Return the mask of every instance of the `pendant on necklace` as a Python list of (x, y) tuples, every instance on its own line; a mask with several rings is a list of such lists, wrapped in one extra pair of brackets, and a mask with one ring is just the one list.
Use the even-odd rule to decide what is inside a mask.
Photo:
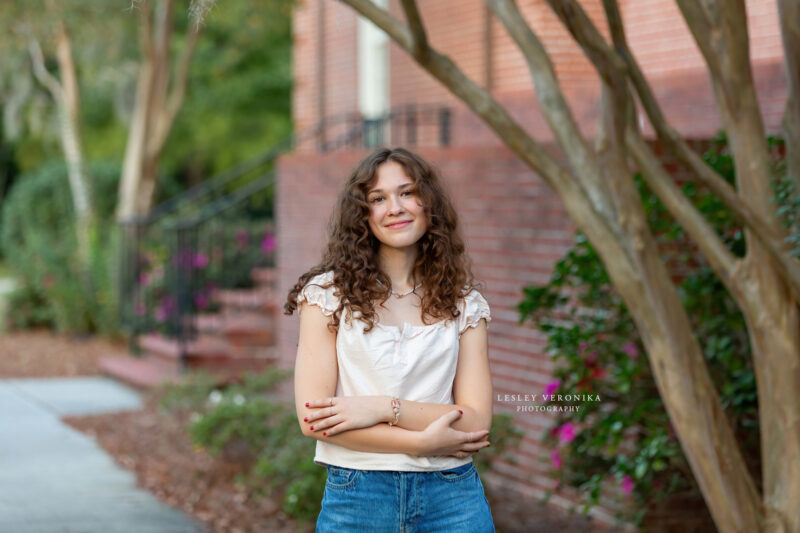
[[(420, 283), (413, 288), (406, 291), (402, 293), (397, 292), (392, 289), (391, 291), (392, 295), (393, 295), (399, 299), (409, 295), (414, 292), (422, 286), (422, 283)], [(379, 280), (377, 280), (379, 284), (380, 284), (385, 287), (385, 285)]]

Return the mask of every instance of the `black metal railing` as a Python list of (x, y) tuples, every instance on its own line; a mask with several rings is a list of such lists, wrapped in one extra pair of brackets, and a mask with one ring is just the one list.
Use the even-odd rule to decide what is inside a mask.
[(274, 164), (277, 157), (298, 148), (327, 152), (343, 149), (368, 149), (387, 144), (411, 146), (448, 146), (450, 141), (450, 110), (440, 106), (407, 105), (392, 110), (382, 117), (368, 119), (358, 114), (343, 114), (323, 121), (313, 128), (289, 137), (258, 156), (237, 165), (161, 204), (145, 215), (121, 222), (119, 289), (120, 323), (131, 338), (134, 351), (138, 348), (136, 340), (143, 333), (158, 332), (178, 342), (182, 361), (189, 343), (197, 337), (199, 324), (203, 316), (220, 310), (216, 295), (225, 290), (252, 287), (251, 274), (253, 268), (275, 266), (275, 240), (273, 209), (275, 175)]

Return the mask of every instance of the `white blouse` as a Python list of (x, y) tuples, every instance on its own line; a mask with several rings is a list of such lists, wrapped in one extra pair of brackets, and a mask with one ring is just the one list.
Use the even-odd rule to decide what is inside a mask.
[[(420, 326), (404, 323), (403, 328), (376, 323), (371, 331), (365, 334), (366, 323), (356, 318), (348, 325), (345, 319), (347, 308), (343, 309), (336, 340), (338, 371), (337, 396), (388, 395), (411, 401), (454, 405), (452, 387), (456, 372), (460, 336), (467, 328), (477, 326), (481, 318), (491, 321), (489, 305), (476, 289), (459, 301), (458, 307), (461, 313), (457, 318)], [(428, 471), (446, 470), (471, 462), (471, 457), (461, 459), (449, 456), (421, 457), (404, 454), (377, 453), (356, 451), (317, 439), (314, 461), (318, 464), (365, 470)], [(298, 296), (297, 303), (306, 302), (320, 307), (326, 316), (331, 316), (338, 307), (339, 302), (333, 285), (327, 289), (319, 287), (333, 281), (333, 271), (328, 271), (309, 280)]]

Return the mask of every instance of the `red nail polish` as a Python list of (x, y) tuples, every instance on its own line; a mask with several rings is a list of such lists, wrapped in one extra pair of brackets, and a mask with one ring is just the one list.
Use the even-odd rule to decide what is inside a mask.
[(325, 432), (323, 432), (323, 435), (325, 436), (328, 434)]
[(309, 402), (306, 402), (305, 405), (307, 407), (309, 407)]
[(314, 426), (311, 426), (310, 429), (313, 430), (314, 428)]
[(459, 413), (463, 415), (463, 411), (459, 409)]
[(306, 417), (304, 417), (304, 421), (307, 422), (308, 422), (308, 418)]

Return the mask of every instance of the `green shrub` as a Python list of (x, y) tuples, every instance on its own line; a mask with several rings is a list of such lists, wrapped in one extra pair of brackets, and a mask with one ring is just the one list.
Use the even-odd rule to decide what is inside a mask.
[(59, 161), (44, 165), (33, 172), (19, 176), (4, 203), (1, 215), (0, 244), (10, 270), (21, 283), (17, 300), (27, 304), (10, 310), (10, 323), (19, 325), (48, 323), (41, 317), (52, 316), (52, 325), (60, 331), (113, 333), (117, 330), (116, 277), (117, 241), (116, 225), (112, 223), (119, 175), (118, 165), (114, 163), (96, 163), (91, 166), (90, 174), (93, 178), (97, 223), (90, 237), (90, 256), (88, 276), (84, 274), (76, 256), (77, 244), (71, 195), (65, 165)]

